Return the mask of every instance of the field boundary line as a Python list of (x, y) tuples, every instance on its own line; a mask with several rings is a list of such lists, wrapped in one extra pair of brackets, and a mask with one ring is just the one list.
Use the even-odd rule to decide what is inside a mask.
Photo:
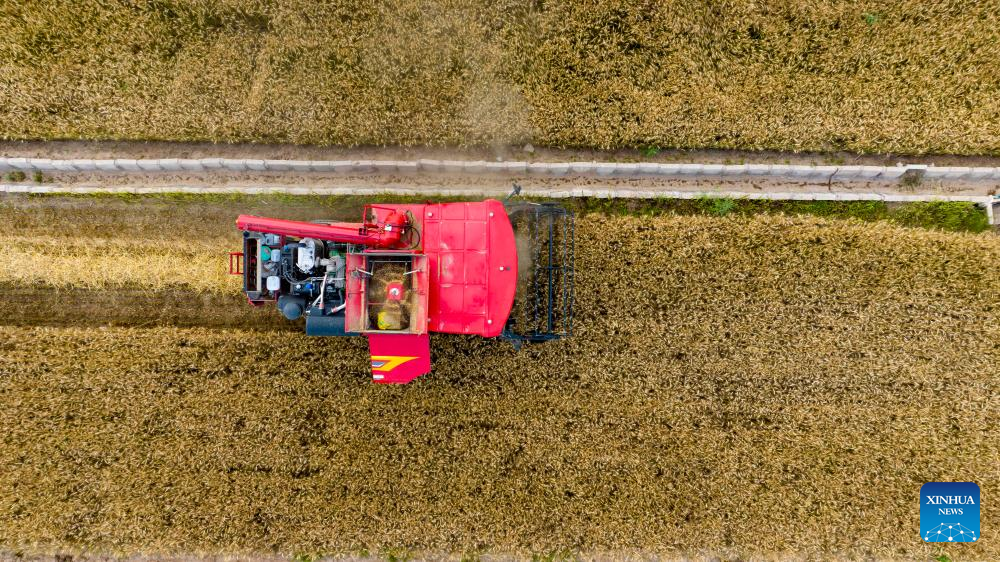
[(561, 177), (584, 176), (625, 178), (636, 177), (750, 179), (754, 178), (793, 181), (811, 180), (829, 182), (852, 181), (913, 181), (930, 180), (976, 182), (1000, 181), (1000, 167), (935, 166), (924, 164), (911, 164), (891, 166), (847, 165), (657, 163), (571, 162), (484, 161), (419, 159), (415, 160), (276, 160), (211, 158), (189, 159), (59, 159), (16, 157), (0, 157), (0, 172), (17, 171), (28, 173), (150, 173), (273, 172), (345, 174), (414, 173), (421, 172), (496, 175)]
[[(890, 203), (930, 202), (937, 201), (974, 203), (985, 207), (990, 225), (997, 225), (997, 216), (993, 207), (1000, 204), (1000, 195), (965, 195), (903, 194), (868, 192), (758, 192), (736, 191), (688, 191), (645, 189), (639, 190), (578, 187), (570, 189), (524, 187), (520, 193), (526, 197), (561, 198), (585, 197), (609, 199), (686, 199), (719, 198), (757, 200), (816, 201), (880, 201)], [(17, 194), (173, 194), (244, 194), (251, 195), (274, 194), (301, 195), (387, 195), (488, 196), (501, 196), (507, 193), (497, 189), (453, 188), (344, 187), (236, 186), (215, 187), (207, 186), (113, 186), (109, 187), (0, 183), (0, 193)]]

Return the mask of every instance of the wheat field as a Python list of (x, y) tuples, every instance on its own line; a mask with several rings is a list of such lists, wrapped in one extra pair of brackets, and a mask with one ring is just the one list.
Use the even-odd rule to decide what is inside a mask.
[(253, 0), (12, 0), (0, 4), (0, 137), (11, 139), (87, 138), (279, 142), (349, 145), (482, 145), (530, 142), (552, 147), (674, 147), (918, 153), (998, 154), (1000, 146), (1000, 4), (995, 0), (846, 2), (835, 0), (764, 2), (741, 0), (687, 2), (535, 0), (273, 1)]
[[(512, 555), (705, 557), (765, 559), (922, 559), (943, 553), (962, 561), (998, 558), (995, 503), (982, 504), (983, 538), (977, 545), (927, 546), (918, 537), (918, 492), (924, 481), (972, 480), (988, 491), (1000, 483), (997, 372), (1000, 358), (1000, 269), (1000, 241), (995, 234), (948, 233), (814, 217), (588, 216), (578, 218), (576, 334), (568, 339), (517, 351), (501, 341), (437, 335), (432, 338), (434, 372), (405, 388), (371, 385), (364, 339), (306, 338), (294, 324), (268, 321), (277, 311), (244, 319), (234, 287), (220, 289), (213, 275), (191, 276), (181, 251), (161, 273), (192, 298), (175, 303), (169, 284), (148, 287), (150, 307), (193, 307), (205, 320), (180, 329), (155, 316), (147, 326), (114, 326), (100, 319), (68, 316), (57, 326), (12, 325), (7, 314), (0, 318), (0, 546), (21, 553), (185, 554), (436, 556)], [(22, 236), (37, 236), (50, 224), (73, 223), (79, 228), (50, 231), (57, 241), (80, 243), (80, 237), (104, 238), (109, 249), (129, 238), (141, 249), (156, 240), (180, 248), (193, 237), (219, 241), (218, 268), (239, 239), (229, 216), (253, 203), (168, 204), (43, 198), (0, 206), (0, 217), (16, 212)], [(116, 295), (155, 282), (159, 275), (104, 281), (78, 289)], [(136, 266), (112, 252), (88, 254), (112, 273)], [(312, 219), (323, 211), (290, 204), (271, 210), (283, 216)], [(8, 263), (15, 270), (65, 255), (42, 246), (35, 261)], [(74, 308), (73, 283), (60, 287), (62, 308)], [(15, 278), (0, 279), (0, 301), (10, 300)], [(0, 234), (0, 246), (22, 243), (10, 234)], [(120, 304), (142, 315), (127, 295)]]

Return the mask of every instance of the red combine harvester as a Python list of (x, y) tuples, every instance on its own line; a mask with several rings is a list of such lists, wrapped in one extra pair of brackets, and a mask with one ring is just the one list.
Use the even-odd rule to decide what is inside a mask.
[(522, 343), (544, 341), (570, 335), (572, 328), (573, 278), (573, 214), (554, 204), (520, 203), (510, 207), (495, 199), (479, 202), (365, 205), (360, 223), (304, 222), (240, 215), (235, 224), (244, 232), (244, 251), (230, 254), (230, 273), (243, 275), (245, 296), (255, 307), (272, 301), (289, 321), (305, 317), (305, 333), (316, 336), (362, 336), (368, 337), (373, 380), (378, 383), (405, 383), (430, 371), (430, 332), (507, 338), (519, 347)]

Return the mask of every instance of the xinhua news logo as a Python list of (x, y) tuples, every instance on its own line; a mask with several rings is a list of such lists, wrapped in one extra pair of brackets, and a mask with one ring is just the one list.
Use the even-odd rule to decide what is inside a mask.
[(970, 482), (928, 482), (921, 487), (920, 528), (921, 537), (926, 542), (978, 542), (980, 535), (980, 489), (977, 484)]

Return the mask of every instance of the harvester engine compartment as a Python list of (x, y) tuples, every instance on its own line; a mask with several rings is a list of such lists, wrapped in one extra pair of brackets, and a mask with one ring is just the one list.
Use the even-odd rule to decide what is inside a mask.
[(292, 321), (306, 316), (306, 332), (312, 335), (344, 335), (344, 311), (346, 307), (346, 257), (351, 245), (308, 238), (296, 239), (292, 237), (266, 233), (246, 232), (244, 236), (244, 289), (250, 302), (254, 304), (274, 302), (284, 317)]

